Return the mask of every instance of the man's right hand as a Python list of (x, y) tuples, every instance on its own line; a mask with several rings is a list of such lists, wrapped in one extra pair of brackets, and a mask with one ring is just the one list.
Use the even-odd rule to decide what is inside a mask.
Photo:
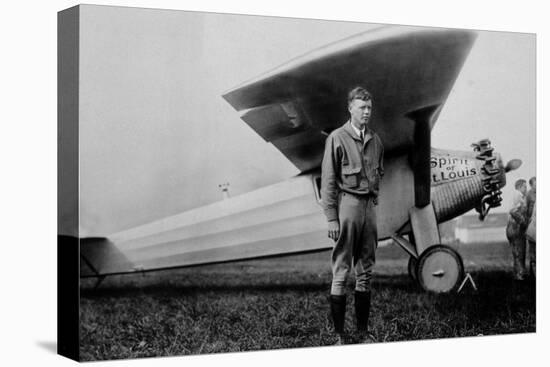
[(340, 229), (339, 222), (337, 221), (331, 221), (329, 222), (328, 223), (328, 237), (335, 241), (339, 238), (340, 234)]

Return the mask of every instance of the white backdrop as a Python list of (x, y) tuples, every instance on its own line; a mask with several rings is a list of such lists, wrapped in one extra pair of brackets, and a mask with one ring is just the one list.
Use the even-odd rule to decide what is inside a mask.
[[(0, 24), (3, 50), (1, 60), (2, 102), (2, 161), (3, 165), (2, 198), (3, 247), (4, 253), (1, 269), (3, 290), (0, 314), (0, 330), (2, 350), (0, 361), (3, 365), (73, 365), (71, 361), (55, 355), (56, 330), (56, 12), (76, 4), (70, 1), (12, 2), (3, 5)], [(371, 22), (498, 30), (538, 33), (537, 156), (540, 210), (541, 224), (546, 218), (546, 172), (542, 170), (545, 151), (542, 142), (547, 135), (543, 125), (548, 76), (541, 67), (548, 64), (549, 34), (544, 8), (533, 1), (484, 3), (464, 0), (452, 3), (433, 1), (389, 1), (352, 3), (343, 0), (329, 4), (278, 0), (272, 3), (233, 0), (227, 4), (221, 1), (97, 1), (96, 4), (137, 6), (162, 8)], [(537, 307), (537, 335), (528, 335), (473, 338), (313, 349), (170, 358), (100, 363), (94, 365), (140, 366), (211, 365), (248, 366), (294, 364), (339, 365), (360, 362), (373, 365), (461, 366), (465, 364), (507, 366), (519, 366), (537, 360), (548, 360), (548, 351), (549, 319), (545, 311), (548, 307), (548, 289), (547, 250), (539, 245), (539, 269)], [(544, 244), (548, 231), (540, 224), (539, 243)]]

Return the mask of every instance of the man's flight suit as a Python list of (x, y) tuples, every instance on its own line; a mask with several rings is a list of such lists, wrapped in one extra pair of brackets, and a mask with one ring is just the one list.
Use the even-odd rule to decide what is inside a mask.
[(375, 251), (377, 244), (377, 235), (376, 214), (373, 206), (377, 204), (380, 178), (383, 174), (383, 145), (378, 135), (368, 128), (363, 142), (353, 129), (349, 121), (341, 127), (333, 131), (327, 139), (322, 167), (322, 183), (321, 194), (324, 211), (328, 221), (338, 220), (340, 224), (340, 235), (335, 244), (332, 255), (332, 266), (333, 276), (331, 294), (340, 295), (344, 293), (344, 284), (349, 273), (353, 260), (356, 276), (356, 291), (369, 291), (371, 274), (375, 259)]
[(323, 208), (328, 221), (339, 221), (340, 233), (332, 252), (332, 270), (333, 274), (330, 299), (331, 311), (335, 331), (343, 336), (346, 304), (345, 283), (350, 270), (353, 264), (356, 276), (355, 297), (355, 304), (358, 332), (367, 333), (370, 308), (370, 282), (375, 259), (375, 252), (377, 245), (377, 222), (375, 208), (378, 199), (379, 181), (383, 174), (383, 145), (377, 134), (368, 128), (363, 129), (365, 134), (363, 141), (348, 121), (341, 127), (333, 131), (326, 140), (325, 150), (322, 166), (321, 196)]

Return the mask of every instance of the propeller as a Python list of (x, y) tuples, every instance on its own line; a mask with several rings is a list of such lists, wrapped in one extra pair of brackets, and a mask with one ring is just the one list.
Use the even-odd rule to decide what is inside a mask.
[(505, 171), (506, 173), (517, 169), (522, 165), (522, 161), (519, 159), (512, 159), (507, 163), (505, 167)]

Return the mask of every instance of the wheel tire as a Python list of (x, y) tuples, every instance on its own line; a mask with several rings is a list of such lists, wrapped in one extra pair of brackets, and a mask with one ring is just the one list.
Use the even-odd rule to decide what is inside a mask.
[(425, 250), (421, 255), (418, 260), (416, 273), (418, 282), (423, 289), (429, 292), (438, 293), (447, 293), (456, 289), (464, 276), (464, 268), (462, 259), (459, 253), (449, 246), (443, 245), (434, 245)]
[(415, 281), (417, 281), (417, 266), (418, 262), (416, 258), (412, 256), (409, 257), (408, 266), (408, 272), (410, 277)]

